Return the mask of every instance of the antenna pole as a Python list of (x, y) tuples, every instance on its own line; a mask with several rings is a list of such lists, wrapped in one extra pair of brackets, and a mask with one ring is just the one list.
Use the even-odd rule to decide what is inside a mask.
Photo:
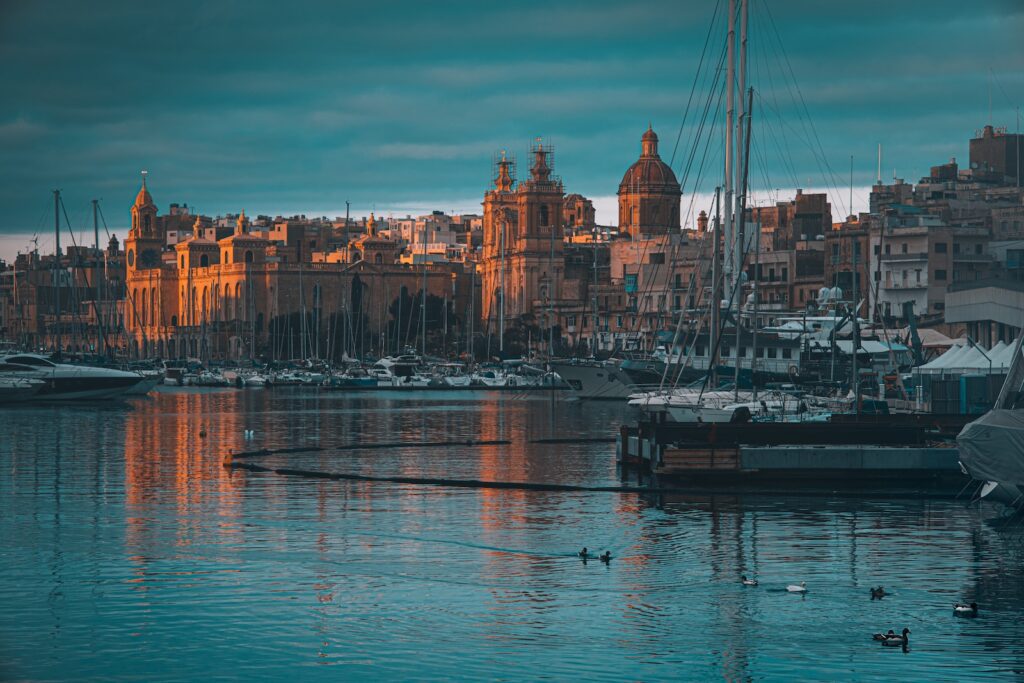
[(853, 205), (853, 181), (854, 159), (853, 154), (850, 157), (850, 175), (849, 198), (849, 216), (854, 216)]

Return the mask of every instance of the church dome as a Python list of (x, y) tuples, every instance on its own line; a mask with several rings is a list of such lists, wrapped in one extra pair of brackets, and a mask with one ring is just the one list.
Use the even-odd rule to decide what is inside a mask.
[(672, 169), (658, 157), (653, 158), (641, 158), (627, 170), (620, 184), (619, 189), (620, 194), (637, 192), (652, 193), (681, 193), (680, 186)]
[(674, 173), (669, 165), (662, 161), (657, 151), (658, 137), (650, 126), (642, 137), (642, 152), (640, 157), (626, 172), (619, 186), (619, 194), (634, 193), (654, 193), (677, 194), (681, 193), (680, 185)]

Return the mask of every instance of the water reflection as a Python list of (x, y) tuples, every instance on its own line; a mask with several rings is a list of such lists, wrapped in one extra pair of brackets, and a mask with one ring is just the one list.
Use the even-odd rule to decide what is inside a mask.
[[(225, 470), (220, 461), (227, 450), (319, 445), (324, 451), (264, 457), (265, 464), (373, 474), (601, 484), (616, 482), (611, 444), (530, 444), (531, 437), (613, 435), (625, 414), (622, 405), (555, 403), (493, 395), (446, 393), (424, 400), (396, 395), (342, 395), (287, 391), (171, 391), (121, 410), (43, 407), (5, 412), (9, 438), (0, 440), (0, 513), (7, 524), (1, 538), (0, 600), (9, 608), (0, 623), (0, 657), (7, 678), (88, 678), (220, 677), (323, 678), (584, 677), (598, 679), (952, 679), (969, 667), (973, 679), (1013, 679), (1024, 654), (1022, 530), (984, 524), (993, 511), (947, 501), (735, 496), (657, 496), (457, 489), (301, 479)], [(354, 442), (472, 440), (510, 439), (510, 446), (335, 451)], [(916, 636), (907, 655), (878, 647), (869, 634), (907, 625)], [(612, 564), (581, 563), (574, 553), (582, 546), (613, 552)], [(952, 603), (976, 600), (983, 608), (978, 620), (954, 619)], [(787, 594), (784, 586), (802, 580), (811, 589), (805, 597)], [(882, 583), (890, 595), (872, 602), (867, 588)], [(739, 575), (757, 576), (760, 587), (740, 586)], [(814, 634), (796, 648), (790, 634)]]

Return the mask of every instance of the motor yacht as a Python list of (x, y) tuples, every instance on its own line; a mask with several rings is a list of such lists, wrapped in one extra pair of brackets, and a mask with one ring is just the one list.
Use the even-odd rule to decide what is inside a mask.
[(37, 380), (45, 383), (34, 395), (32, 400), (85, 400), (108, 399), (124, 396), (144, 379), (141, 374), (102, 367), (59, 363), (39, 354), (20, 353), (0, 356), (0, 377)]

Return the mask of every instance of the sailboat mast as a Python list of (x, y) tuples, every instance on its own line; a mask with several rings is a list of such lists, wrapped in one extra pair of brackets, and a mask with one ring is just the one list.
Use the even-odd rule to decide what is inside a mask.
[(421, 342), (422, 356), (426, 357), (426, 314), (427, 292), (427, 264), (428, 252), (427, 248), (428, 230), (428, 223), (424, 221), (422, 253), (423, 259), (422, 271), (421, 314)]
[[(739, 67), (737, 92), (739, 103), (739, 112), (735, 134), (735, 143), (736, 159), (734, 167), (736, 195), (736, 212), (733, 219), (734, 242), (733, 247), (734, 281), (731, 285), (737, 288), (734, 296), (737, 301), (737, 326), (739, 322), (739, 312), (742, 304), (740, 296), (742, 292), (739, 285), (742, 272), (746, 248), (745, 239), (745, 223), (741, 208), (744, 201), (745, 185), (745, 178), (741, 177), (745, 172), (746, 152), (742, 147), (744, 138), (744, 125), (750, 109), (744, 102), (746, 92), (747, 56), (748, 0), (741, 0)], [(730, 95), (732, 90), (730, 81)]]
[(728, 30), (727, 37), (727, 73), (726, 80), (727, 104), (725, 134), (724, 169), (724, 224), (725, 254), (724, 273), (727, 286), (732, 286), (734, 275), (734, 229), (732, 217), (733, 203), (733, 143), (735, 112), (734, 96), (735, 92), (735, 34), (736, 0), (729, 0)]
[(103, 281), (100, 275), (100, 253), (98, 238), (98, 200), (94, 199), (92, 201), (94, 232), (94, 284), (95, 288), (94, 303), (94, 311), (96, 318), (98, 335), (97, 344), (97, 352), (101, 354), (105, 352), (105, 332), (102, 317), (102, 305), (103, 299), (102, 295)]
[(60, 203), (60, 190), (54, 190), (55, 242), (53, 282), (55, 295), (54, 304), (56, 329), (55, 335), (56, 343), (56, 354), (60, 359), (62, 346), (61, 331), (61, 280), (60, 273), (61, 263), (59, 207)]
[(720, 254), (722, 233), (721, 214), (721, 187), (716, 187), (715, 194), (715, 210), (712, 263), (712, 278), (710, 316), (711, 316), (709, 355), (709, 374), (712, 386), (716, 386), (716, 372), (721, 294), (720, 293), (719, 284), (721, 279), (720, 264)]
[(503, 355), (504, 332), (505, 300), (505, 233), (507, 228), (508, 218), (507, 213), (503, 213), (501, 224), (500, 247), (500, 275), (499, 292), (500, 296), (499, 309), (499, 350)]
[[(746, 129), (743, 136), (742, 162), (739, 169), (741, 173), (737, 212), (737, 216), (740, 226), (738, 242), (742, 245), (737, 263), (741, 275), (746, 256), (745, 232), (744, 227), (748, 184), (751, 120), (753, 88), (749, 88), (747, 95), (748, 101), (744, 108)], [(739, 399), (739, 381), (741, 361), (741, 312), (743, 307), (741, 280), (737, 278), (737, 291), (735, 295), (738, 299), (736, 311), (736, 368), (735, 372), (736, 388), (736, 399)], [(752, 330), (755, 340), (757, 332), (757, 321), (755, 316), (752, 326)], [(753, 364), (752, 360), (751, 386), (754, 387)], [(746, 0), (744, 0), (744, 11), (746, 8)], [(754, 272), (752, 280), (758, 275)]]

